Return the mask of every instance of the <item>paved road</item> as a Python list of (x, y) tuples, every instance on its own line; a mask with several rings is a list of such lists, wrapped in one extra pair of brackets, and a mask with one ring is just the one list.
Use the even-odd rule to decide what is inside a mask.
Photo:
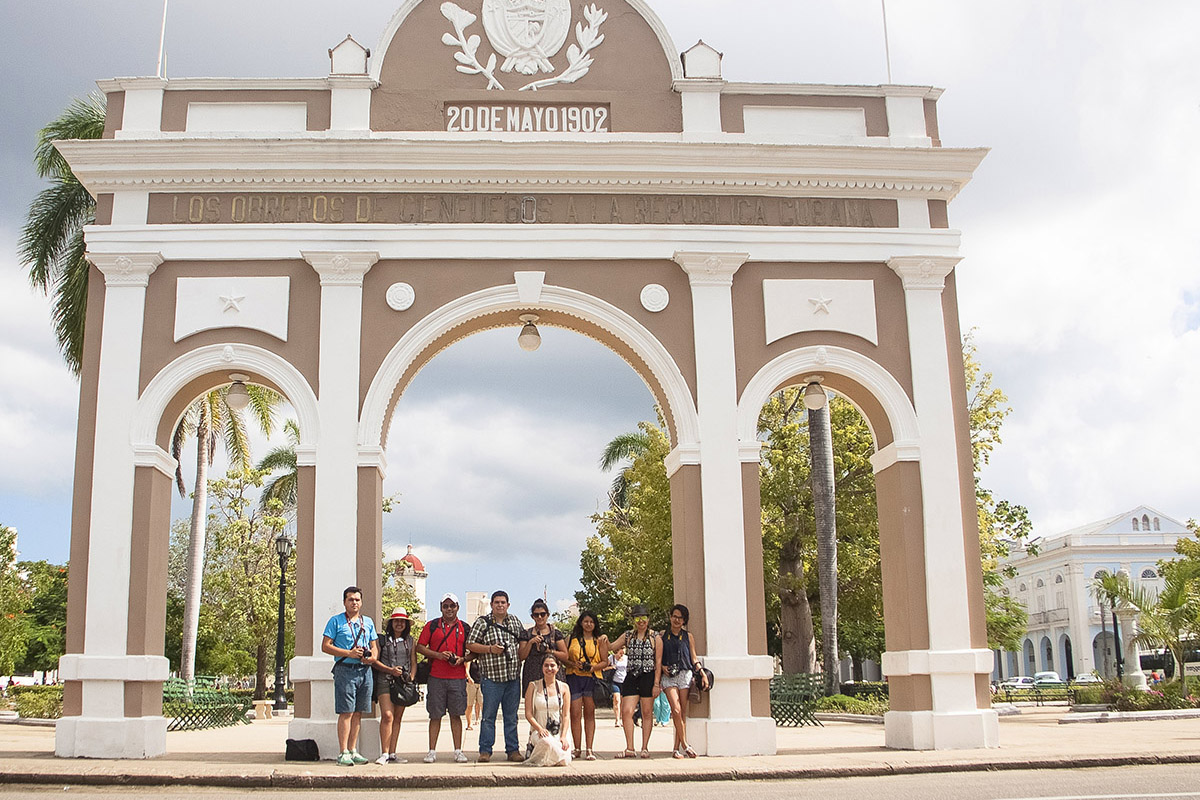
[[(820, 780), (766, 782), (753, 781), (673, 784), (645, 788), (653, 795), (685, 797), (689, 800), (742, 800), (808, 798), (823, 800), (860, 800), (864, 797), (883, 797), (907, 800), (1140, 800), (1200, 800), (1200, 765), (1163, 766), (1076, 770), (1012, 771)], [(296, 798), (296, 790), (182, 788), (178, 789), (118, 787), (105, 788), (0, 786), (0, 798), (35, 800), (50, 796), (75, 799), (111, 800), (119, 795), (131, 798), (184, 797), (200, 800), (246, 800), (250, 798)], [(562, 800), (563, 787), (520, 787), (509, 789), (412, 790), (406, 793), (433, 799), (483, 800), (501, 795), (539, 800)], [(303, 791), (303, 800), (365, 800), (382, 796), (382, 791)], [(629, 794), (629, 787), (613, 786), (602, 791), (617, 798)], [(588, 787), (584, 792), (594, 795), (601, 787)]]

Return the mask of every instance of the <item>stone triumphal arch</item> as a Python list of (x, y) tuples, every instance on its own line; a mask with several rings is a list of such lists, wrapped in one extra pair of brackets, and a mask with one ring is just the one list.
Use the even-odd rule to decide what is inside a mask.
[(55, 745), (61, 756), (146, 757), (165, 752), (160, 690), (169, 668), (162, 654), (172, 462), (168, 437), (188, 402), (237, 375), (280, 391), (297, 410), (301, 433), (296, 656), (289, 669), (297, 690), (291, 736), (333, 742), (330, 660), (319, 654), (321, 622), (339, 609), (343, 585), (379, 586), (383, 457), (391, 411), (413, 375), (440, 350), (480, 329), (521, 325), (522, 314), (596, 338), (625, 358), (653, 390), (669, 423), (676, 597), (693, 609), (692, 627), (718, 683), (692, 728), (695, 746), (712, 755), (773, 753), (776, 739), (769, 708), (755, 420), (774, 390), (818, 376), (864, 411), (875, 437), (891, 710), (885, 723), (888, 746), (917, 749), (996, 746), (998, 733), (987, 684), (993, 657), (987, 648), (955, 286), (960, 234), (949, 227), (947, 205), (970, 179), (984, 152), (941, 147), (935, 88), (731, 83), (722, 78), (720, 53), (700, 42), (680, 55), (644, 0), (542, 0), (517, 11), (491, 0), (406, 0), (372, 53), (348, 37), (330, 51), (332, 73), (316, 80), (126, 79), (103, 81), (109, 112), (103, 140), (61, 144), (74, 171), (97, 199), (97, 220), (86, 232), (92, 270), (75, 476), (65, 706)]

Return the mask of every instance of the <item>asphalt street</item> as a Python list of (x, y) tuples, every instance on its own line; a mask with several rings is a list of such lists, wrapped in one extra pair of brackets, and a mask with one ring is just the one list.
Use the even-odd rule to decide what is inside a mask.
[[(584, 789), (592, 796), (602, 794), (617, 797), (646, 793), (697, 800), (732, 800), (810, 798), (825, 800), (860, 800), (865, 797), (902, 798), (906, 800), (1184, 800), (1200, 800), (1200, 765), (1162, 765), (1100, 769), (1007, 771), (791, 781), (761, 781), (680, 783), (638, 788), (619, 784)], [(39, 798), (53, 796), (75, 800), (110, 800), (115, 797), (192, 797), (207, 800), (234, 800), (248, 797), (296, 797), (297, 790), (136, 787), (93, 787), (57, 786), (0, 786), (0, 798)], [(405, 794), (460, 800), (481, 800), (499, 795), (536, 800), (561, 800), (565, 787), (476, 788), (441, 790), (407, 790)], [(303, 791), (303, 800), (325, 800), (378, 797), (396, 790)]]

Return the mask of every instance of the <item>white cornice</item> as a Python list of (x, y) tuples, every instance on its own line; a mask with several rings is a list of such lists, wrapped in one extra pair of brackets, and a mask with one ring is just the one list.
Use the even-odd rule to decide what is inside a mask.
[(923, 86), (885, 85), (841, 85), (819, 84), (734, 82), (728, 82), (723, 90), (724, 94), (816, 96), (883, 97), (891, 96), (898, 97), (904, 96), (935, 100), (939, 99), (945, 90), (938, 88)]
[(469, 191), (490, 190), (566, 192), (742, 194), (896, 197), (914, 194), (933, 199), (952, 199), (968, 182), (988, 151), (981, 149), (856, 147), (709, 142), (684, 143), (679, 140), (470, 140), (445, 136), (413, 141), (378, 137), (349, 139), (191, 139), (169, 138), (72, 141), (57, 145), (83, 184), (95, 194), (125, 190), (193, 191), (268, 190), (378, 191), (389, 188), (404, 191)]
[(156, 88), (174, 90), (328, 90), (330, 86), (330, 78), (226, 78), (210, 77), (161, 79), (153, 77), (127, 77), (99, 80), (95, 84), (105, 93), (133, 89)]

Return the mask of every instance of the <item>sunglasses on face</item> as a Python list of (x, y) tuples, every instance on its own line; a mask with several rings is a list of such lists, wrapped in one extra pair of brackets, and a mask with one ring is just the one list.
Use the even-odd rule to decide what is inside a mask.
[(453, 603), (443, 603), (442, 605), (441, 603), (441, 608), (448, 609), (452, 609), (457, 607), (457, 605)]
[(548, 612), (540, 611), (542, 612), (532, 612), (532, 617), (537, 618), (543, 618), (548, 617)]
[(648, 622), (648, 616), (641, 616), (633, 618), (635, 622)]

